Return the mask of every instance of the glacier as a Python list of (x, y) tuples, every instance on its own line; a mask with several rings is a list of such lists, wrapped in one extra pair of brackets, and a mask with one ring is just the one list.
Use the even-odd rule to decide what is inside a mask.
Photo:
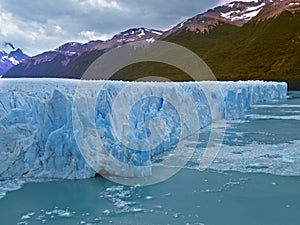
[(16, 178), (49, 178), (76, 179), (93, 177), (97, 173), (107, 173), (113, 175), (129, 177), (142, 177), (151, 175), (152, 159), (155, 155), (174, 149), (187, 137), (208, 126), (214, 121), (225, 120), (235, 120), (241, 118), (252, 105), (257, 105), (269, 102), (283, 100), (287, 97), (287, 84), (282, 82), (247, 81), (231, 82), (204, 81), (198, 82), (134, 82), (112, 81), (92, 81), (57, 79), (0, 79), (0, 181)]

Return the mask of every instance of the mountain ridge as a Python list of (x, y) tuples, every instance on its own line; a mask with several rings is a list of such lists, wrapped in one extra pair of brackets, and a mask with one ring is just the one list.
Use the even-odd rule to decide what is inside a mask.
[[(84, 44), (76, 43), (67, 43), (52, 51), (30, 58), (9, 70), (4, 77), (51, 77), (80, 78), (90, 63), (107, 51), (126, 43), (142, 40), (151, 42), (157, 40), (165, 40), (182, 45), (193, 51), (205, 60), (220, 80), (257, 79), (274, 79), (289, 80), (293, 79), (300, 80), (297, 64), (300, 58), (298, 57), (300, 37), (299, 18), (300, 4), (299, 0), (257, 0), (252, 2), (242, 2), (238, 1), (225, 4), (197, 15), (178, 24), (167, 31), (143, 28), (133, 28), (119, 33), (109, 40), (105, 41), (92, 41)], [(133, 67), (129, 70), (124, 70), (114, 76), (115, 79), (131, 79), (137, 69), (147, 73), (150, 69), (144, 66), (137, 68)], [(178, 72), (171, 72), (170, 68), (159, 70), (171, 74), (176, 73), (176, 80), (186, 80), (185, 76)], [(286, 73), (291, 77), (286, 78), (280, 77), (279, 73)], [(285, 33), (286, 37), (276, 31), (279, 27)], [(261, 57), (263, 62), (257, 62), (256, 57)], [(292, 74), (289, 70), (294, 70), (296, 74)], [(130, 76), (126, 75), (124, 71), (128, 72)], [(48, 74), (43, 74), (46, 70)], [(287, 68), (282, 67), (286, 64)]]

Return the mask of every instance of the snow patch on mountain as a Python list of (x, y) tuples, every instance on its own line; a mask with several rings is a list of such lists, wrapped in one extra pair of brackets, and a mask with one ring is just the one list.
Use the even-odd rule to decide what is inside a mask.
[(221, 12), (219, 15), (227, 20), (234, 21), (241, 20), (248, 21), (258, 15), (258, 14), (265, 5), (265, 2), (255, 6), (249, 5), (249, 6), (244, 8), (239, 6), (239, 3), (235, 2), (234, 3), (226, 4), (227, 7), (232, 9), (234, 9), (228, 12)]
[(290, 5), (288, 6), (300, 5), (300, 2), (292, 2), (288, 4)]
[(151, 30), (151, 32), (158, 35), (162, 35), (163, 33), (164, 32), (153, 30)]
[(96, 47), (97, 50), (113, 48), (120, 46), (124, 44), (137, 41), (141, 41), (152, 42), (158, 39), (162, 36), (164, 32), (159, 30), (144, 28), (145, 27), (142, 27), (138, 28), (132, 28), (117, 34), (110, 39), (106, 41), (100, 46)]

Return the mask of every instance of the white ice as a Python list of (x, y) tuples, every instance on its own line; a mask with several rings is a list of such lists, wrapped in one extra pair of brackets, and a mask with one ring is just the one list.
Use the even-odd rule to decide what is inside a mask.
[[(167, 82), (163, 83), (149, 82), (151, 83), (112, 81), (87, 81), (56, 79), (0, 79), (0, 180), (6, 180), (14, 178), (61, 178), (68, 179), (93, 177), (96, 172), (103, 171), (111, 174), (125, 176), (147, 176), (151, 174), (151, 160), (153, 156), (176, 147), (182, 140), (198, 130), (208, 126), (212, 121), (224, 119), (231, 120), (240, 118), (253, 105), (265, 104), (272, 101), (285, 99), (287, 94), (287, 83), (255, 81), (241, 82), (215, 82), (211, 81), (176, 83)], [(125, 170), (121, 165), (113, 164), (117, 160), (128, 166), (135, 166), (142, 170)], [(89, 152), (86, 156), (82, 152), (82, 148), (96, 149), (99, 153)], [(95, 162), (99, 166), (95, 169)]]

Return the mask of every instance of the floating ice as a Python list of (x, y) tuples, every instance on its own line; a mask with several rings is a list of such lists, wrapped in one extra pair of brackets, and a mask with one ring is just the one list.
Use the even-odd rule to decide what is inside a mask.
[[(245, 145), (237, 146), (233, 146), (225, 144), (222, 145), (222, 149), (217, 156), (210, 167), (210, 169), (221, 171), (226, 171), (228, 170), (244, 172), (257, 172), (266, 173), (284, 176), (300, 176), (300, 168), (299, 166), (300, 162), (300, 158), (299, 147), (300, 141), (298, 140), (290, 143), (282, 143), (274, 145), (275, 144), (260, 144), (255, 142)], [(202, 151), (200, 148), (196, 150), (195, 155), (190, 161), (197, 161), (198, 158), (197, 153), (199, 151), (198, 155)], [(197, 165), (190, 163), (186, 166), (197, 170)]]
[[(86, 81), (55, 79), (1, 79), (0, 92), (0, 180), (15, 178), (63, 178), (68, 179), (93, 177), (97, 171), (104, 171), (111, 174), (123, 176), (149, 176), (151, 172), (151, 160), (154, 155), (176, 148), (182, 140), (198, 130), (207, 126), (213, 121), (223, 119), (231, 120), (240, 118), (251, 105), (264, 104), (271, 101), (285, 99), (287, 94), (287, 83), (254, 81), (244, 82), (208, 82), (162, 83), (138, 83), (115, 81)], [(96, 149), (99, 153), (84, 155), (80, 149), (86, 147)], [(121, 165), (134, 166), (142, 170), (132, 170), (124, 169)], [(84, 88), (79, 93), (77, 88), (84, 83)], [(124, 164), (118, 165), (110, 162), (115, 160)], [(93, 163), (99, 164), (96, 172)]]

